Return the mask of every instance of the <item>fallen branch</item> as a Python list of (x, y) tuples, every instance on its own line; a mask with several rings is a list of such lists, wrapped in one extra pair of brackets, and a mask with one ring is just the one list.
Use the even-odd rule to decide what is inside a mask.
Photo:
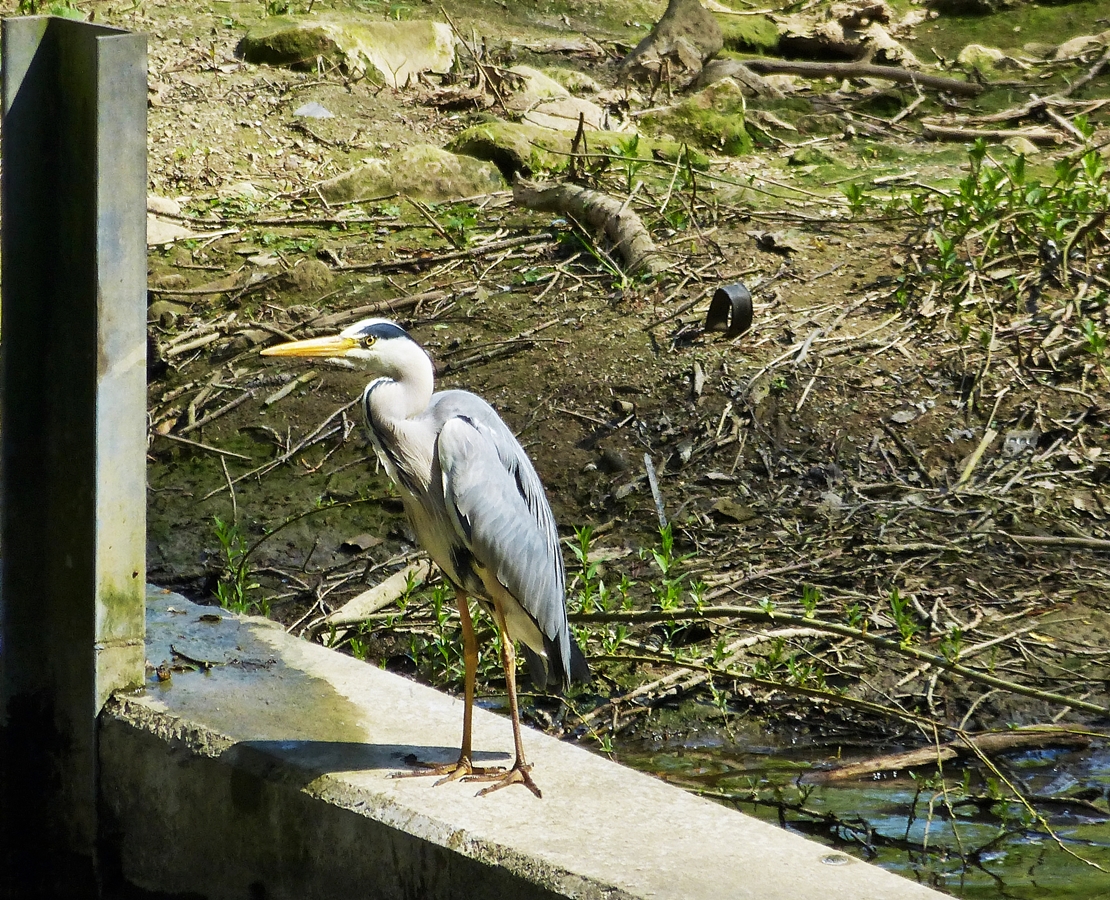
[(545, 184), (526, 181), (518, 177), (513, 190), (515, 202), (533, 210), (564, 214), (597, 231), (602, 231), (613, 243), (630, 274), (657, 274), (667, 267), (640, 217), (623, 202), (608, 195), (572, 184)]
[[(679, 669), (606, 702), (580, 717), (581, 722), (588, 725), (619, 712), (623, 707), (626, 711), (633, 701), (642, 697), (651, 697), (665, 690), (683, 694), (711, 679), (712, 673), (701, 671), (691, 675), (684, 669)], [(760, 643), (779, 640), (820, 637), (822, 633), (815, 629), (803, 628), (786, 628), (758, 634), (746, 636), (731, 643), (723, 651), (724, 657), (718, 665), (721, 669), (738, 662), (742, 651)]]
[(552, 319), (528, 329), (523, 330), (509, 340), (500, 342), (492, 348), (478, 352), (456, 361), (449, 361), (438, 367), (437, 374), (441, 376), (457, 371), (478, 363), (482, 363), (513, 354), (532, 347), (535, 342), (529, 339), (538, 333), (558, 323), (561, 319)]
[(405, 258), (393, 258), (370, 263), (340, 266), (336, 271), (346, 272), (388, 271), (413, 267), (422, 267), (462, 259), (478, 258), (505, 249), (534, 244), (555, 242), (555, 238), (549, 233), (518, 236), (436, 255), (430, 255)]
[(434, 570), (431, 561), (425, 558), (414, 562), (358, 595), (321, 621), (321, 625), (335, 627), (357, 625), (365, 620), (370, 616), (393, 603), (405, 594), (410, 588), (423, 584), (431, 575)]
[(304, 324), (309, 333), (321, 333), (330, 332), (337, 326), (382, 313), (395, 314), (408, 309), (417, 308), (424, 302), (437, 302), (450, 296), (459, 297), (474, 293), (477, 288), (469, 287), (453, 292), (440, 289), (434, 289), (400, 298), (378, 301), (313, 319)]
[(822, 783), (846, 781), (881, 772), (888, 772), (935, 764), (961, 756), (1010, 752), (1017, 750), (1040, 749), (1052, 747), (1087, 747), (1091, 742), (1091, 735), (1063, 729), (1037, 727), (1011, 731), (962, 736), (941, 746), (928, 746), (900, 753), (884, 755), (827, 770), (808, 773), (800, 779), (805, 783)]
[(721, 618), (760, 622), (767, 624), (814, 628), (825, 632), (859, 641), (878, 649), (930, 664), (940, 669), (983, 685), (1084, 712), (1107, 715), (1107, 707), (1051, 691), (1044, 691), (967, 667), (952, 659), (920, 649), (910, 644), (875, 635), (861, 629), (837, 623), (751, 607), (709, 606), (699, 609), (684, 608), (673, 610), (627, 611), (615, 613), (578, 613), (567, 616), (575, 624), (618, 623), (627, 625), (717, 619)]
[(750, 70), (760, 73), (774, 73), (795, 74), (813, 78), (831, 76), (839, 78), (852, 77), (870, 77), (911, 84), (964, 95), (978, 95), (984, 88), (979, 84), (915, 71), (899, 67), (855, 62), (829, 63), (772, 59), (750, 59), (743, 62)]
[(1028, 544), (1067, 548), (1078, 548), (1110, 551), (1110, 540), (1090, 537), (1041, 535), (1021, 535), (999, 532), (1001, 536), (1007, 537), (1020, 544)]
[(163, 438), (189, 446), (219, 455), (243, 460), (251, 462), (252, 458), (248, 456), (230, 451), (192, 440), (170, 433), (158, 432), (156, 431), (152, 433), (152, 438)]
[(291, 460), (294, 456), (318, 440), (325, 430), (336, 418), (341, 416), (348, 410), (361, 403), (361, 396), (338, 408), (330, 415), (305, 438), (296, 445), (278, 457), (265, 464), (232, 479), (229, 484), (212, 490), (202, 497), (199, 502), (203, 502), (244, 480), (253, 477), (260, 477)]
[(923, 134), (927, 139), (955, 141), (973, 141), (980, 138), (989, 141), (1002, 141), (1013, 138), (1023, 138), (1035, 143), (1062, 143), (1062, 137), (1058, 131), (1045, 128), (1003, 129), (984, 129), (943, 126), (926, 122), (922, 122)]
[(231, 411), (253, 397), (255, 393), (253, 389), (245, 392), (211, 413), (202, 417), (191, 424), (179, 429), (178, 434), (183, 436), (203, 427), (223, 415)]

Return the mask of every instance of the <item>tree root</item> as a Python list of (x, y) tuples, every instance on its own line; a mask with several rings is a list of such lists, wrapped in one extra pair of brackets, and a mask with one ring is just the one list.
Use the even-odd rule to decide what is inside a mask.
[(513, 187), (514, 201), (533, 210), (561, 213), (598, 232), (603, 232), (615, 246), (615, 250), (630, 275), (657, 274), (667, 268), (667, 263), (662, 257), (638, 214), (629, 208), (628, 204), (608, 195), (572, 184), (546, 184), (527, 181), (518, 177)]

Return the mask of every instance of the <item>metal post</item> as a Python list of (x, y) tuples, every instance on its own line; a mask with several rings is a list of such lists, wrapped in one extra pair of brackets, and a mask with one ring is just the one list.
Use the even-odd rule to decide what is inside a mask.
[(146, 37), (60, 18), (32, 17), (3, 20), (2, 341), (0, 348), (0, 475), (2, 479), (0, 608), (0, 896), (96, 896), (97, 888), (97, 786), (96, 717), (111, 692), (143, 681), (145, 564)]

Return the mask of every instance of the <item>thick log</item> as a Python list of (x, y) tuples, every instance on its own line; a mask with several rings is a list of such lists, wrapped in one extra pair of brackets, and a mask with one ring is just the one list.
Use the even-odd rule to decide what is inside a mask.
[(610, 239), (629, 274), (657, 274), (667, 267), (641, 219), (625, 202), (603, 193), (567, 183), (553, 185), (531, 182), (518, 178), (513, 189), (515, 202), (534, 210), (564, 214), (597, 231), (602, 232)]
[(750, 70), (764, 74), (772, 73), (795, 74), (811, 78), (831, 76), (840, 78), (861, 77), (879, 78), (964, 95), (977, 95), (983, 91), (982, 85), (970, 82), (915, 71), (901, 67), (855, 62), (833, 63), (770, 59), (748, 59), (743, 62)]

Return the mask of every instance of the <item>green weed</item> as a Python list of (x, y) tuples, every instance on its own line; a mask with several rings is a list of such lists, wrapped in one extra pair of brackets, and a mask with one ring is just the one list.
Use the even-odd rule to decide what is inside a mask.
[(251, 597), (252, 593), (261, 586), (253, 581), (248, 564), (249, 552), (245, 538), (237, 523), (224, 521), (218, 516), (213, 516), (215, 534), (220, 545), (223, 558), (223, 569), (215, 589), (215, 595), (221, 606), (237, 614), (269, 614), (269, 601), (264, 597)]
[(897, 587), (891, 587), (888, 599), (890, 611), (900, 635), (903, 646), (907, 646), (911, 644), (921, 627), (920, 623), (914, 613), (909, 598), (903, 596)]
[[(1105, 252), (1105, 236), (1099, 227), (1110, 209), (1110, 186), (1106, 163), (1097, 149), (1089, 148), (1058, 161), (1050, 171), (1032, 172), (1024, 156), (994, 156), (981, 139), (968, 152), (968, 171), (952, 188), (942, 189), (920, 185), (895, 193), (885, 201), (884, 214), (918, 223), (929, 235), (918, 270), (900, 276), (891, 298), (902, 307), (923, 293), (919, 284), (933, 282), (954, 306), (966, 310), (993, 302), (989, 292), (980, 286), (978, 275), (1005, 261), (1022, 273), (1010, 281), (1011, 300), (1020, 312), (1024, 299), (1033, 291), (1067, 279), (1070, 265)], [(859, 185), (842, 188), (854, 214), (884, 203)], [(1077, 119), (1077, 128), (1090, 137), (1093, 131), (1089, 121)]]

